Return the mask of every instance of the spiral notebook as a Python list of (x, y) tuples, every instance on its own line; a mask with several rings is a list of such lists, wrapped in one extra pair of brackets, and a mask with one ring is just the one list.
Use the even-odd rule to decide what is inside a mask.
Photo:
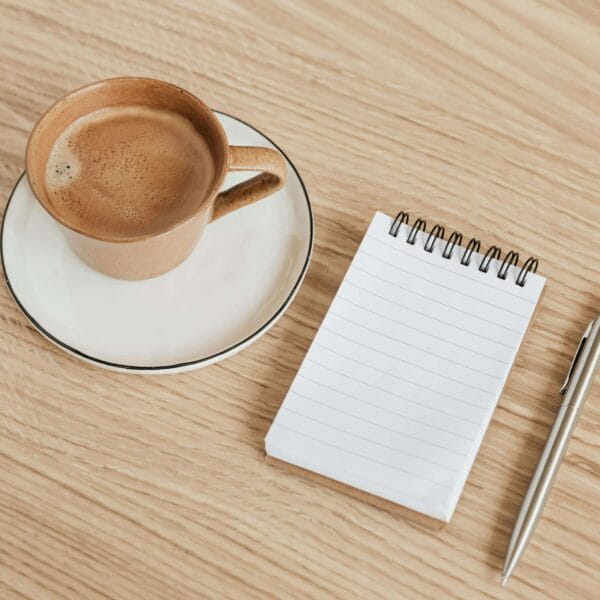
[(264, 440), (268, 459), (383, 507), (391, 509), (433, 526), (442, 526), (450, 520), (546, 281), (536, 273), (538, 262), (533, 256), (519, 265), (519, 255), (514, 250), (503, 255), (495, 245), (482, 254), (480, 241), (473, 239), (463, 245), (462, 235), (456, 232), (446, 237), (442, 225), (428, 229), (422, 218), (410, 224), (407, 213), (401, 212), (393, 219), (377, 211), (322, 324)]

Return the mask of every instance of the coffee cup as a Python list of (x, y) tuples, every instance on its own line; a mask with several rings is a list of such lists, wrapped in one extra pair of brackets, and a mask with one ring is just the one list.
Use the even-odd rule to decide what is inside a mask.
[[(141, 77), (122, 77), (97, 82), (71, 92), (48, 110), (34, 127), (28, 142), (26, 154), (27, 177), (35, 198), (59, 225), (75, 253), (87, 264), (98, 271), (117, 278), (133, 280), (150, 278), (165, 273), (180, 264), (194, 249), (207, 224), (249, 204), (275, 193), (286, 181), (286, 167), (282, 156), (272, 148), (231, 146), (219, 121), (211, 110), (193, 94), (173, 84)], [(226, 190), (221, 189), (227, 171), (254, 171), (258, 174)]]

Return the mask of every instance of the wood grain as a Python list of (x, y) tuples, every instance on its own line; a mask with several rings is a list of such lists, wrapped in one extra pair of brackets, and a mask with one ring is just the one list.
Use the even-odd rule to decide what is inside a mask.
[[(37, 334), (18, 311), (3, 285), (0, 289), (0, 597), (4, 598), (354, 598), (594, 598), (600, 584), (600, 384), (593, 389), (537, 533), (507, 590), (499, 587), (499, 572), (512, 523), (555, 412), (558, 389), (582, 329), (600, 308), (599, 264), (600, 10), (593, 0), (445, 1), (361, 3), (309, 1), (199, 3), (193, 0), (90, 2), (0, 0), (0, 195), (6, 199), (21, 170), (28, 131), (47, 106), (69, 90), (90, 81), (121, 74), (149, 75), (178, 83), (218, 108), (252, 122), (284, 148), (305, 178), (317, 221), (314, 259), (299, 296), (277, 326), (253, 346), (227, 361), (190, 374), (148, 378), (102, 371), (68, 357)], [(539, 255), (548, 284), (543, 304), (506, 387), (454, 517), (446, 531), (434, 533), (351, 498), (264, 464), (262, 440), (376, 208), (390, 213), (400, 208), (522, 253)]]

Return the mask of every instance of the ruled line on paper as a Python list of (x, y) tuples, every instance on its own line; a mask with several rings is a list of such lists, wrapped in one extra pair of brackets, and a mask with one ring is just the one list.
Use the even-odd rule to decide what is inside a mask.
[(333, 407), (326, 403), (321, 402), (310, 397), (300, 393), (296, 390), (290, 390), (290, 394), (298, 396), (304, 399), (331, 410), (356, 419), (373, 426), (378, 427), (389, 432), (393, 433), (413, 439), (427, 445), (461, 456), (467, 456), (467, 454), (446, 446), (421, 438), (407, 434), (375, 422), (365, 418), (343, 410), (337, 407)]
[[(474, 315), (472, 311), (465, 310), (433, 298), (431, 294), (422, 294), (409, 289), (380, 275), (375, 275), (370, 271), (354, 264), (353, 269), (376, 279), (393, 286), (407, 293), (429, 301), (449, 309), (470, 317), (474, 317), (510, 331), (515, 331), (505, 325), (484, 318), (478, 315)], [(483, 302), (496, 310), (505, 310), (505, 309), (486, 301), (463, 293), (446, 286), (440, 286), (447, 290), (459, 293), (470, 300), (475, 300), (478, 302)], [(362, 254), (369, 257), (382, 262), (390, 267), (399, 268), (368, 253), (363, 251)], [(406, 271), (411, 277), (415, 277), (436, 285), (440, 285), (440, 284), (415, 274), (410, 271)], [(527, 320), (528, 317), (521, 315), (515, 315), (522, 319)], [(489, 308), (485, 309), (489, 311)]]
[(416, 309), (410, 306), (405, 305), (370, 291), (346, 279), (343, 283), (343, 285), (355, 287), (366, 293), (370, 294), (383, 300), (420, 315), (448, 326), (472, 335), (486, 341), (489, 341), (502, 346), (513, 349), (515, 344), (508, 344), (492, 338), (489, 338), (471, 330), (455, 325), (444, 320), (433, 316), (425, 312)]
[[(447, 470), (451, 472), (459, 472), (460, 469), (453, 468), (441, 463), (427, 459), (422, 456), (404, 451), (396, 447), (387, 445), (369, 438), (364, 437), (347, 430), (316, 419), (301, 412), (286, 406), (282, 410), (290, 412), (327, 428), (332, 429), (374, 445), (396, 452), (420, 461), (428, 463)], [(375, 425), (387, 431), (397, 434), (399, 433), (391, 429)], [(448, 450), (447, 448), (440, 447), (443, 449)], [(466, 456), (464, 453), (459, 455)]]
[[(510, 364), (506, 361), (503, 361), (497, 358), (477, 351), (462, 345), (456, 343), (421, 329), (415, 327), (404, 322), (372, 310), (361, 305), (343, 296), (339, 295), (335, 300), (342, 300), (360, 309), (399, 325), (418, 332), (431, 338), (441, 341), (485, 358), (506, 365)], [(332, 313), (340, 316), (340, 313), (334, 312)], [(331, 308), (329, 312), (333, 312)]]
[[(345, 377), (363, 385), (370, 387), (375, 390), (390, 394), (397, 398), (422, 407), (438, 413), (473, 425), (479, 426), (482, 424), (478, 421), (472, 420), (459, 417), (452, 413), (435, 408), (429, 405), (404, 396), (399, 395), (365, 381), (351, 376), (315, 361), (306, 356), (305, 361), (313, 363), (320, 367), (343, 377)], [(305, 376), (301, 370), (300, 375)]]
[[(400, 289), (404, 292), (424, 299), (435, 304), (442, 306), (446, 309), (454, 311), (467, 316), (475, 318), (512, 332), (518, 333), (519, 331), (511, 328), (505, 325), (478, 315), (474, 315), (473, 312), (452, 306), (446, 302), (434, 299), (432, 295), (424, 294), (409, 289), (380, 275), (376, 275), (358, 265), (354, 265), (352, 269), (361, 272), (379, 281), (394, 287)], [(377, 260), (381, 260), (365, 252), (361, 253)], [(407, 271), (410, 276), (425, 279), (408, 271)], [(522, 319), (527, 320), (527, 316), (517, 315)], [(479, 300), (473, 297), (464, 295), (472, 300)], [(486, 303), (497, 309), (498, 307), (490, 303)], [(426, 279), (424, 280), (434, 284), (434, 282)], [(388, 262), (384, 264), (391, 266)], [(453, 291), (450, 287), (446, 289)]]
[[(345, 473), (350, 477), (357, 482), (362, 482), (368, 485), (382, 490), (386, 490), (388, 494), (390, 493), (404, 497), (412, 498), (417, 500), (421, 500), (423, 496), (422, 494), (414, 494), (399, 488), (370, 479), (361, 474), (357, 473), (357, 471), (346, 467)], [(284, 461), (293, 464), (300, 464), (304, 461), (304, 457), (297, 456), (287, 453)]]
[[(321, 329), (341, 338), (377, 353), (392, 359), (414, 367), (432, 374), (439, 376), (448, 380), (484, 393), (491, 393), (494, 391), (469, 384), (440, 373), (438, 371), (424, 367), (418, 364), (382, 351), (372, 347), (352, 338), (340, 334), (334, 330), (322, 325)], [(478, 372), (486, 376), (494, 379), (501, 380), (502, 378), (495, 375), (484, 373), (475, 369)]]
[(315, 341), (313, 345), (324, 349), (336, 355), (361, 365), (405, 382), (416, 387), (433, 393), (436, 395), (444, 397), (484, 411), (488, 411), (488, 407), (473, 403), (457, 397), (423, 385), (412, 381), (398, 375), (379, 368), (347, 355), (341, 353)]
[[(354, 400), (363, 404), (366, 404), (380, 410), (419, 424), (421, 425), (467, 441), (471, 443), (474, 440), (469, 436), (457, 433), (455, 431), (436, 426), (429, 423), (390, 409), (356, 396), (351, 395), (338, 389), (326, 385), (321, 382), (312, 379), (299, 372), (298, 377), (306, 380), (318, 386)], [(392, 392), (384, 392), (396, 397)], [(425, 442), (427, 441), (420, 438), (415, 438)], [(296, 390), (292, 392), (300, 395)], [(439, 413), (446, 415), (448, 413)], [(326, 405), (332, 408), (330, 405)], [(469, 421), (467, 423), (473, 423)]]
[[(485, 286), (490, 288), (496, 292), (502, 293), (511, 297), (511, 299), (517, 299), (526, 303), (535, 305), (537, 302), (515, 295), (514, 291), (504, 290), (486, 282), (483, 277), (486, 273), (482, 272), (482, 277), (481, 279), (469, 276), (465, 273), (452, 273), (455, 275)], [(382, 241), (371, 235), (366, 235), (365, 238), (376, 241), (390, 249), (410, 258), (427, 264), (434, 267), (443, 270), (446, 274), (448, 271), (446, 266), (436, 264), (429, 260), (413, 255), (412, 253), (406, 252), (395, 246)]]
[(275, 421), (272, 426), (282, 428), (301, 436), (314, 441), (318, 443), (351, 455), (357, 456), (363, 459), (403, 473), (416, 479), (425, 481), (441, 487), (451, 489), (452, 486), (444, 484), (432, 479), (414, 473), (397, 466), (370, 458), (361, 454), (330, 443), (283, 424)]
[[(329, 315), (332, 315), (356, 326), (398, 343), (417, 350), (424, 353), (447, 362), (489, 377), (495, 379), (502, 380), (501, 376), (495, 375), (468, 365), (458, 361), (455, 361), (445, 356), (434, 353), (430, 351), (409, 343), (394, 336), (389, 335), (352, 320), (330, 309)], [(332, 330), (322, 325), (322, 329), (329, 331), (334, 331)]]

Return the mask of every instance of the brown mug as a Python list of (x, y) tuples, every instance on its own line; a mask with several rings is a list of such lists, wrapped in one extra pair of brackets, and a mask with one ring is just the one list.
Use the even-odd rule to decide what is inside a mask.
[[(123, 77), (104, 80), (75, 90), (60, 100), (46, 112), (35, 126), (29, 138), (26, 154), (27, 177), (36, 199), (59, 224), (73, 250), (86, 263), (98, 271), (117, 278), (134, 280), (153, 277), (169, 271), (182, 262), (193, 250), (207, 224), (231, 212), (274, 193), (285, 183), (286, 167), (282, 156), (273, 149), (260, 147), (230, 146), (222, 126), (212, 111), (195, 96), (179, 87), (159, 80), (137, 77)], [(162, 230), (137, 236), (123, 237), (111, 237), (70, 223), (50, 201), (45, 184), (45, 170), (53, 144), (61, 133), (76, 120), (97, 110), (122, 105), (143, 106), (155, 109), (174, 111), (186, 117), (207, 142), (215, 164), (214, 177), (209, 189), (200, 196), (188, 215)], [(227, 171), (257, 171), (259, 174), (224, 191), (220, 191)]]

